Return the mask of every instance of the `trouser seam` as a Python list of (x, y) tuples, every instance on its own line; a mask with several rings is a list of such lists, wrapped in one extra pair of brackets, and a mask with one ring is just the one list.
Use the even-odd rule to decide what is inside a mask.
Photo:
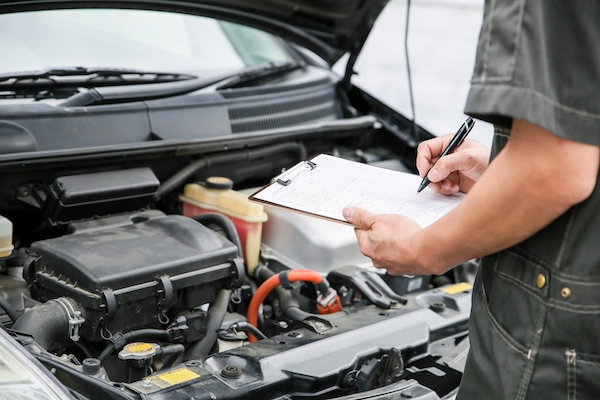
[(561, 304), (558, 300), (545, 298), (541, 296), (520, 280), (516, 279), (510, 275), (507, 274), (500, 271), (496, 271), (497, 277), (522, 289), (528, 294), (532, 296), (541, 302), (543, 302), (549, 307), (571, 313), (585, 315), (593, 315), (600, 314), (600, 305), (589, 305), (567, 304)]
[(546, 299), (541, 296), (537, 293), (529, 286), (524, 283), (520, 280), (515, 278), (512, 276), (501, 271), (496, 271), (496, 275), (497, 274), (499, 278), (503, 279), (506, 281), (514, 284), (522, 289), (524, 289), (528, 294), (532, 295), (541, 301), (546, 301)]
[(523, 345), (517, 342), (507, 333), (505, 333), (501, 325), (497, 322), (492, 313), (486, 300), (483, 298), (483, 306), (490, 321), (492, 327), (505, 342), (514, 350), (525, 357), (528, 354)]
[(533, 339), (532, 346), (529, 350), (527, 356), (527, 363), (516, 398), (516, 400), (521, 400), (525, 399), (531, 379), (541, 340), (542, 334), (543, 334), (547, 309), (547, 305), (543, 304), (540, 309), (536, 323), (536, 332)]
[(567, 365), (567, 400), (576, 400), (576, 366), (577, 360), (576, 353), (574, 349), (566, 349), (565, 354)]

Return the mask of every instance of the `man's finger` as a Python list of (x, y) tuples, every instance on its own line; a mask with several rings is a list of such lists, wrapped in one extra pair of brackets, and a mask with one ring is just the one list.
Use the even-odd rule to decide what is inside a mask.
[(443, 151), (451, 139), (451, 134), (424, 141), (420, 143), (417, 150), (416, 166), (422, 178), (426, 175), (434, 161)]
[(348, 206), (350, 207), (345, 207), (342, 211), (343, 216), (349, 222), (355, 226), (362, 229), (369, 229), (376, 220), (376, 215), (366, 210), (355, 207)]
[(464, 167), (464, 158), (460, 154), (454, 153), (441, 158), (436, 162), (435, 166), (431, 169), (427, 175), (431, 182), (439, 182), (447, 178), (452, 172), (459, 171)]

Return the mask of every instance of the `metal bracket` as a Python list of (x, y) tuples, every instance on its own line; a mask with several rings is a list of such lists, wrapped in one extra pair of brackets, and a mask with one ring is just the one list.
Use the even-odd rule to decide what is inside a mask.
[(75, 309), (72, 303), (68, 299), (64, 298), (59, 298), (55, 300), (66, 310), (68, 316), (69, 330), (69, 336), (71, 340), (75, 342), (79, 341), (80, 337), (79, 333), (81, 325), (85, 322), (85, 318), (81, 317), (81, 311)]
[(367, 270), (354, 266), (345, 266), (332, 271), (327, 275), (327, 279), (332, 286), (341, 285), (357, 290), (371, 302), (376, 306), (380, 308), (388, 309), (392, 307), (406, 304), (407, 300), (403, 297), (395, 293), (376, 272)]
[(69, 317), (69, 335), (72, 341), (78, 341), (80, 338), (79, 334), (80, 326), (85, 322), (85, 318), (81, 317), (81, 312), (79, 311), (75, 311), (75, 315)]
[(42, 209), (45, 203), (48, 196), (41, 185), (33, 184), (25, 184), (17, 187), (16, 190), (16, 199), (37, 209)]

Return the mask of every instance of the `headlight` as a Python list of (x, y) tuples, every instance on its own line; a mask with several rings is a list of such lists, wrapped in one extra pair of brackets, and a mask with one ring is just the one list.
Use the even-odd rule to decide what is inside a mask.
[(43, 400), (50, 400), (73, 399), (63, 387), (51, 376), (47, 370), (2, 329), (0, 329), (0, 398), (8, 400), (24, 400), (28, 399)]

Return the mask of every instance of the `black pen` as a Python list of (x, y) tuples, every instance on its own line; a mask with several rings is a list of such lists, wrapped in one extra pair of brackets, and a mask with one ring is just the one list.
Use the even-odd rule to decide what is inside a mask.
[[(456, 148), (460, 146), (466, 137), (473, 127), (475, 123), (472, 117), (468, 117), (466, 121), (459, 129), (453, 137), (449, 144), (443, 151), (436, 161), (440, 158), (445, 156), (453, 152)], [(430, 181), (427, 176), (428, 172), (425, 177), (422, 181), (419, 187), (417, 192), (420, 193), (423, 189), (429, 185)], [(434, 161), (434, 163), (431, 168), (436, 165)]]

